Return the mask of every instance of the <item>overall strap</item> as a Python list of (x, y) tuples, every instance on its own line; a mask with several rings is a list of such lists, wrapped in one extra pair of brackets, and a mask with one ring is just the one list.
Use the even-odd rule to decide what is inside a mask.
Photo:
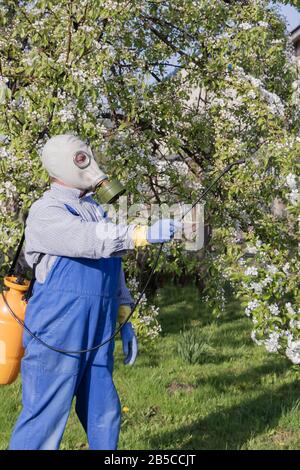
[[(28, 301), (32, 295), (33, 289), (34, 284), (36, 280), (36, 270), (37, 266), (45, 255), (44, 253), (40, 253), (38, 257), (36, 262), (33, 264), (32, 271), (32, 277), (29, 286), (28, 291), (27, 291), (25, 296), (25, 300)], [(24, 232), (23, 234), (22, 239), (18, 247), (18, 249), (15, 257), (16, 261), (14, 265), (15, 266), (24, 241)], [(67, 204), (65, 204), (65, 207), (74, 215), (79, 216), (79, 215), (76, 210)]]
[(80, 216), (80, 214), (73, 208), (69, 205), (65, 203), (66, 204), (64, 204), (67, 210), (71, 213), (76, 216)]

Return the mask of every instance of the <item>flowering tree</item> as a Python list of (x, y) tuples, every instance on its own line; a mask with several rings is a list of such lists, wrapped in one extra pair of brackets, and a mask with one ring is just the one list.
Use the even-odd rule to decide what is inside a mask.
[[(247, 162), (225, 178), (206, 201), (205, 214), (208, 235), (204, 249), (198, 255), (184, 252), (181, 245), (175, 243), (167, 249), (168, 263), (161, 261), (160, 271), (192, 276), (205, 280), (205, 293), (213, 311), (220, 313), (225, 303), (224, 287), (229, 281), (247, 304), (246, 311), (254, 320), (254, 337), (269, 349), (284, 352), (295, 362), (300, 362), (299, 295), (298, 227), (299, 209), (299, 89), (298, 72), (284, 22), (269, 1), (169, 0), (98, 0), (93, 2), (74, 0), (44, 0), (28, 2), (5, 0), (0, 5), (1, 50), (0, 55), (1, 93), (0, 133), (2, 137), (1, 154), (1, 185), (0, 194), (1, 250), (4, 256), (3, 271), (20, 234), (22, 215), (45, 188), (48, 180), (40, 165), (38, 153), (48, 137), (56, 133), (75, 132), (90, 140), (107, 170), (126, 182), (132, 201), (139, 200), (141, 192), (147, 202), (190, 202), (209, 181), (214, 173), (242, 156)], [(151, 264), (152, 254), (150, 249), (147, 256)]]

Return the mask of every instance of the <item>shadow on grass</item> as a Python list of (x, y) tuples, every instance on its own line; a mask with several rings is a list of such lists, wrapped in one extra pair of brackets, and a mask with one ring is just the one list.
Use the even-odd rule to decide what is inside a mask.
[(219, 372), (215, 375), (198, 379), (197, 384), (200, 387), (206, 384), (212, 385), (218, 393), (226, 393), (230, 387), (234, 387), (237, 389), (253, 390), (267, 381), (275, 382), (280, 379), (280, 376), (284, 374), (291, 367), (286, 360), (279, 361), (277, 356), (277, 362), (266, 363), (251, 369), (249, 369), (241, 373), (235, 374), (234, 366), (229, 372)]
[(239, 318), (235, 319), (231, 319), (232, 325), (229, 324), (229, 320), (228, 322), (222, 320), (216, 325), (220, 327), (219, 332), (217, 328), (212, 339), (212, 346), (219, 347), (226, 346), (231, 348), (235, 350), (242, 347), (254, 347), (254, 344), (252, 340), (250, 335), (252, 327), (251, 323), (245, 318)]
[(212, 316), (211, 312), (203, 300), (201, 295), (194, 286), (189, 287), (174, 289), (174, 287), (164, 287), (159, 293), (159, 298), (160, 314), (159, 318), (162, 328), (163, 334), (177, 334), (184, 325), (185, 330), (194, 328), (195, 322), (199, 322), (199, 326), (206, 326), (213, 322), (220, 326), (236, 319), (244, 318), (242, 314), (239, 302), (235, 301), (228, 304), (226, 311), (219, 320)]
[(251, 439), (270, 428), (275, 427), (283, 413), (289, 411), (299, 399), (300, 385), (297, 380), (291, 384), (282, 386), (274, 392), (266, 392), (257, 397), (244, 401), (237, 405), (221, 409), (202, 419), (195, 420), (192, 424), (185, 425), (169, 432), (161, 433), (151, 436), (147, 435), (151, 449), (157, 449), (166, 448), (173, 449), (214, 450), (239, 449)]

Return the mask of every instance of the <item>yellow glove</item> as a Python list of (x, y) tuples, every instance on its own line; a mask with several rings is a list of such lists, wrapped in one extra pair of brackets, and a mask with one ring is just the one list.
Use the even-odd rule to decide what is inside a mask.
[(149, 245), (149, 241), (148, 243), (147, 236), (148, 226), (144, 225), (137, 225), (134, 230), (132, 236), (135, 246), (136, 247), (143, 247)]
[(130, 314), (131, 312), (131, 307), (128, 305), (121, 305), (119, 306), (118, 315), (118, 322), (122, 325)]

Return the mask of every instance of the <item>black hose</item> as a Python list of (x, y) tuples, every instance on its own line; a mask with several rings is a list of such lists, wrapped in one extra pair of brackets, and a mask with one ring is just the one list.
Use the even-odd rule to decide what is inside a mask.
[[(34, 334), (18, 316), (12, 310), (5, 297), (3, 292), (1, 292), (4, 303), (15, 320), (22, 326), (29, 335), (41, 344), (49, 349), (59, 353), (68, 354), (82, 354), (94, 351), (100, 348), (115, 338), (117, 334), (121, 331), (125, 324), (129, 321), (139, 304), (152, 278), (157, 267), (164, 244), (164, 242), (160, 244), (160, 245), (150, 274), (140, 294), (133, 307), (131, 312), (126, 319), (116, 330), (112, 335), (101, 343), (90, 348), (75, 351), (62, 349), (48, 344)], [(200, 196), (184, 214), (181, 218), (181, 222), (189, 212), (208, 194), (213, 187), (226, 173), (230, 171), (233, 166), (243, 164), (246, 160), (239, 160), (230, 164), (229, 164), (211, 184), (209, 187), (204, 190)]]
[(134, 305), (131, 312), (126, 319), (116, 330), (112, 335), (101, 343), (93, 347), (85, 349), (72, 351), (73, 350), (67, 350), (53, 346), (52, 346), (45, 342), (39, 337), (34, 334), (26, 325), (13, 311), (7, 301), (5, 297), (3, 291), (1, 294), (4, 302), (10, 313), (13, 317), (25, 330), (29, 335), (41, 344), (49, 349), (59, 353), (68, 354), (82, 354), (94, 351), (100, 348), (115, 338), (116, 336), (133, 315), (143, 296), (152, 278), (158, 263), (162, 250), (164, 243), (161, 243), (153, 266), (150, 274), (146, 283)]

